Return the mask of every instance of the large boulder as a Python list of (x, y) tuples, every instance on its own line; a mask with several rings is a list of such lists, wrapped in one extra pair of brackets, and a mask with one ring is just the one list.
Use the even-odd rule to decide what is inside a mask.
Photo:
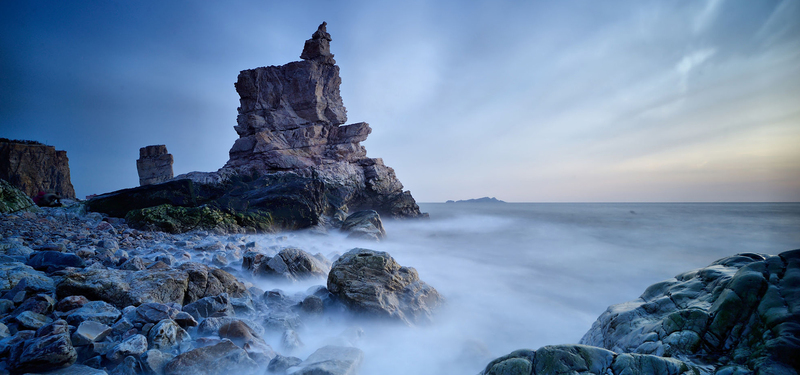
[(36, 372), (56, 369), (72, 365), (77, 359), (77, 353), (71, 342), (69, 332), (69, 325), (64, 320), (58, 320), (38, 329), (34, 337), (18, 343), (10, 349), (8, 360), (9, 368), (15, 373)]
[(172, 303), (182, 305), (196, 301), (204, 297), (226, 293), (239, 298), (245, 291), (245, 286), (226, 271), (197, 263), (188, 262), (175, 269), (133, 271), (97, 268), (68, 271), (61, 276), (56, 288), (59, 298), (74, 295), (83, 295), (93, 300), (101, 300), (114, 304), (120, 309), (131, 305), (136, 306), (150, 302), (167, 304)]
[(417, 271), (413, 268), (400, 266), (388, 253), (365, 249), (356, 248), (345, 253), (333, 264), (327, 280), (327, 289), (353, 311), (373, 316), (398, 320), (410, 325), (417, 323), (429, 322), (432, 318), (433, 310), (442, 303), (443, 299), (435, 289), (419, 279)]
[(582, 339), (580, 343), (602, 347), (622, 353), (639, 353), (682, 358), (689, 362), (713, 367), (717, 370), (780, 374), (796, 374), (795, 369), (800, 368), (800, 249), (782, 253), (777, 256), (747, 253), (721, 259), (704, 268), (680, 274), (673, 278), (651, 286), (636, 300), (610, 307), (598, 319)]
[(263, 254), (252, 252), (247, 253), (243, 259), (243, 268), (255, 276), (271, 278), (276, 278), (288, 280), (297, 280), (313, 278), (324, 278), (327, 274), (329, 270), (329, 266), (322, 260), (300, 249), (292, 248), (281, 249), (275, 257), (270, 257)]
[(55, 284), (53, 279), (27, 265), (17, 262), (7, 262), (5, 263), (0, 263), (0, 291), (12, 290), (17, 289), (33, 294), (38, 293), (51, 293), (56, 290)]
[(64, 253), (56, 251), (37, 251), (31, 255), (27, 263), (27, 264), (35, 269), (46, 271), (48, 274), (68, 267), (83, 267), (84, 263), (83, 259), (76, 255), (71, 253)]
[(6, 181), (0, 178), (0, 213), (7, 213), (14, 212), (30, 208), (35, 207), (35, 204), (29, 196)]

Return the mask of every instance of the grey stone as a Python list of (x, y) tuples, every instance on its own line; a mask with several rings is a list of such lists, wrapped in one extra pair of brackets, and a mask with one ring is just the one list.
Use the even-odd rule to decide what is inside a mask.
[(52, 293), (55, 289), (54, 281), (43, 273), (34, 269), (31, 267), (19, 262), (12, 262), (8, 263), (0, 263), (0, 290), (14, 290), (20, 282), (24, 282), (22, 290), (30, 294), (43, 293)]
[(230, 316), (234, 315), (234, 311), (227, 293), (221, 293), (223, 294), (203, 298), (195, 302), (188, 304), (183, 307), (183, 311), (188, 313), (196, 319), (211, 317)]
[(175, 348), (180, 348), (184, 344), (188, 344), (191, 339), (190, 335), (174, 321), (170, 319), (164, 319), (151, 328), (148, 333), (147, 336), (151, 349), (169, 350)]
[(96, 341), (103, 341), (113, 330), (107, 325), (94, 321), (88, 320), (80, 323), (76, 330), (72, 336), (72, 342), (74, 346), (88, 345)]
[(359, 348), (349, 347), (333, 346), (329, 345), (321, 348), (312, 353), (308, 358), (298, 365), (290, 368), (286, 371), (287, 375), (356, 375), (363, 361), (364, 353)]
[(135, 334), (123, 340), (123, 341), (111, 348), (109, 352), (105, 354), (106, 358), (112, 362), (119, 363), (129, 356), (137, 356), (142, 354), (147, 351), (148, 347), (147, 338), (140, 334)]
[(168, 353), (166, 353), (156, 349), (152, 349), (145, 352), (141, 357), (141, 363), (143, 368), (147, 374), (164, 375), (164, 369), (167, 363), (173, 359), (175, 355)]
[(72, 365), (77, 360), (77, 353), (71, 343), (69, 336), (69, 327), (64, 320), (58, 320), (39, 329), (34, 337), (17, 344), (11, 350), (9, 356), (9, 366), (12, 372), (35, 372), (55, 369)]
[(165, 375), (186, 375), (205, 374), (234, 373), (242, 375), (256, 374), (259, 370), (258, 364), (248, 357), (247, 352), (228, 340), (224, 340), (214, 345), (199, 348), (180, 354), (167, 363), (164, 369)]
[(276, 278), (290, 280), (299, 280), (313, 278), (322, 278), (326, 276), (329, 270), (328, 266), (312, 255), (300, 249), (292, 248), (282, 249), (275, 257), (264, 256), (263, 254), (251, 252), (245, 254), (243, 262), (243, 268), (249, 271), (255, 276)]
[(295, 357), (291, 357), (280, 355), (278, 355), (269, 362), (267, 369), (269, 373), (274, 373), (278, 374), (285, 373), (286, 370), (291, 367), (296, 366), (302, 363), (302, 359)]
[(365, 210), (352, 213), (342, 222), (341, 230), (348, 233), (348, 238), (357, 238), (378, 241), (386, 237), (386, 233), (379, 214), (373, 210)]
[(27, 329), (36, 330), (52, 322), (53, 320), (44, 315), (40, 314), (30, 311), (24, 311), (15, 317), (14, 319), (17, 323), (21, 329)]
[(284, 331), (281, 338), (281, 348), (287, 352), (287, 353), (291, 353), (305, 346), (305, 345), (300, 338), (297, 332), (291, 329), (287, 329), (289, 330)]
[(410, 325), (431, 321), (434, 309), (443, 303), (443, 299), (435, 289), (419, 279), (417, 271), (413, 268), (400, 266), (388, 253), (358, 248), (349, 251), (336, 260), (328, 276), (327, 289), (353, 311), (378, 317), (401, 321)]
[(121, 312), (112, 305), (103, 301), (91, 301), (74, 310), (67, 312), (66, 319), (69, 324), (76, 326), (85, 321), (93, 321), (108, 325), (114, 324), (121, 317)]
[(27, 263), (27, 264), (35, 269), (45, 271), (50, 273), (69, 267), (83, 267), (84, 263), (83, 259), (76, 255), (71, 253), (66, 253), (54, 251), (38, 251), (31, 255)]

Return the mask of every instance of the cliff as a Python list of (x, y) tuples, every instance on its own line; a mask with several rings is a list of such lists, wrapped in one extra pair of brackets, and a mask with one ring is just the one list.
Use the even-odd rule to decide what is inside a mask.
[(57, 194), (64, 198), (75, 198), (75, 192), (70, 179), (69, 161), (66, 152), (57, 150), (52, 146), (43, 145), (37, 142), (0, 139), (0, 179), (4, 179), (30, 196), (36, 195), (39, 191), (52, 192)]

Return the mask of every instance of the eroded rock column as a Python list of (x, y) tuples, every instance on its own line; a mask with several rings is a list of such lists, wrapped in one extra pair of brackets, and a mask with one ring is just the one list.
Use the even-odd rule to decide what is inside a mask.
[(140, 157), (137, 161), (137, 168), (140, 182), (140, 186), (162, 183), (167, 181), (173, 178), (173, 156), (169, 154), (165, 145), (153, 145), (140, 148)]

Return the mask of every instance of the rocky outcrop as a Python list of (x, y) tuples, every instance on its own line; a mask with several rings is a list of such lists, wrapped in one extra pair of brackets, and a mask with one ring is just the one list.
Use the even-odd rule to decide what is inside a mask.
[(435, 289), (420, 279), (417, 272), (414, 268), (400, 266), (388, 253), (358, 248), (347, 252), (334, 262), (328, 277), (326, 288), (353, 311), (376, 317), (400, 321), (410, 325), (431, 322), (433, 310), (443, 303), (443, 299)]
[(34, 200), (23, 192), (4, 180), (0, 179), (0, 213), (7, 213), (14, 212), (31, 208), (35, 206)]
[(620, 352), (650, 354), (682, 359), (690, 363), (713, 369), (710, 373), (747, 373), (751, 371), (761, 374), (797, 374), (796, 369), (800, 368), (800, 250), (793, 250), (776, 256), (747, 253), (721, 259), (702, 269), (686, 272), (673, 278), (651, 286), (636, 300), (612, 306), (598, 318), (588, 333), (582, 338), (581, 343), (603, 347)]
[(41, 191), (54, 193), (63, 198), (75, 198), (75, 192), (70, 179), (69, 161), (67, 157), (66, 151), (57, 151), (54, 147), (31, 141), (16, 141), (0, 138), (0, 179), (6, 180), (29, 196), (34, 196)]
[(535, 351), (529, 350), (518, 350), (490, 362), (480, 375), (541, 375), (564, 374), (605, 375), (654, 375), (696, 375), (696, 370), (679, 360), (651, 355), (633, 354), (618, 354), (605, 349), (590, 346), (578, 345), (557, 345), (543, 347)]
[(704, 268), (687, 272), (651, 286), (636, 300), (612, 306), (602, 314), (580, 341), (581, 345), (545, 347), (536, 351), (520, 350), (490, 362), (482, 375), (516, 374), (533, 375), (564, 373), (631, 375), (643, 374), (776, 374), (797, 375), (800, 364), (800, 249), (775, 255), (747, 253), (721, 259)]
[(240, 73), (235, 86), (240, 96), (239, 114), (234, 128), (239, 136), (230, 151), (230, 160), (219, 171), (211, 173), (195, 172), (180, 176), (202, 183), (222, 184), (234, 175), (288, 175), (320, 181), (324, 185), (325, 207), (323, 211), (372, 209), (387, 217), (415, 217), (422, 216), (413, 198), (396, 177), (394, 171), (385, 165), (381, 159), (367, 158), (365, 148), (359, 144), (372, 132), (370, 126), (363, 122), (346, 125), (347, 117), (339, 89), (341, 78), (329, 46), (331, 39), (324, 22), (306, 43), (300, 61), (282, 65), (245, 70)]
[(140, 157), (137, 161), (137, 169), (139, 177), (140, 186), (155, 184), (165, 182), (173, 178), (173, 156), (168, 153), (165, 145), (153, 145), (140, 148)]

